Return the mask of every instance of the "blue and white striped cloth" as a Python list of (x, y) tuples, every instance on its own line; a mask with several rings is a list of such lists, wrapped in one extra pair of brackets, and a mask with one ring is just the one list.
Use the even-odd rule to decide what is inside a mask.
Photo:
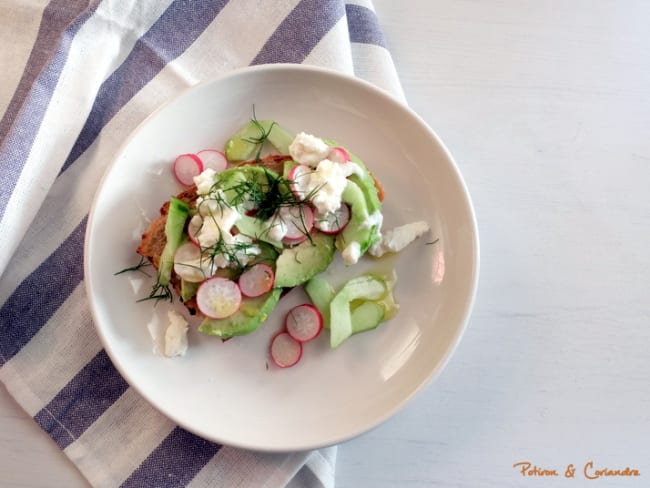
[(280, 62), (305, 63), (332, 68), (362, 77), (402, 98), (401, 88), (370, 0), (54, 0), (44, 1), (2, 0), (0, 113), (4, 112), (0, 125), (0, 378), (9, 392), (61, 448), (94, 487), (175, 487), (228, 487), (333, 486), (336, 448), (285, 454), (256, 453), (211, 443), (179, 428), (144, 401), (116, 371), (102, 347), (93, 326), (83, 284), (83, 242), (89, 208), (100, 179), (122, 142), (148, 114), (185, 88), (229, 70), (247, 65)]

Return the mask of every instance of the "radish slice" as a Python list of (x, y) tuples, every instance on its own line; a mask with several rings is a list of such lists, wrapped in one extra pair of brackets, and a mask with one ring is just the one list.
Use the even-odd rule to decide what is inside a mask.
[(303, 240), (312, 229), (314, 224), (314, 215), (311, 207), (304, 205), (282, 206), (278, 212), (279, 217), (286, 226), (288, 228), (284, 238), (290, 241)]
[(295, 307), (288, 312), (285, 319), (285, 325), (287, 333), (296, 340), (300, 342), (305, 342), (313, 339), (319, 334), (323, 327), (323, 320), (321, 312), (311, 304), (303, 304)]
[(203, 170), (203, 164), (200, 158), (194, 154), (184, 154), (177, 157), (173, 164), (173, 173), (178, 182), (185, 186), (190, 186), (194, 183), (193, 178), (199, 175)]
[(224, 170), (228, 165), (228, 161), (226, 158), (224, 153), (218, 150), (214, 149), (206, 149), (198, 152), (197, 155), (203, 163), (203, 168), (206, 169), (210, 168), (211, 169), (218, 173)]
[(281, 332), (274, 337), (270, 346), (270, 354), (272, 359), (276, 365), (282, 368), (290, 367), (296, 364), (300, 359), (302, 355), (302, 344), (294, 339), (286, 332)]
[(197, 246), (200, 246), (200, 243), (198, 239), (198, 235), (203, 225), (203, 218), (200, 214), (195, 214), (190, 220), (188, 224), (188, 229), (187, 229), (189, 240)]
[(269, 291), (272, 287), (274, 282), (274, 274), (273, 270), (269, 265), (262, 263), (257, 263), (242, 274), (239, 278), (238, 282), (242, 294), (248, 297), (258, 297)]
[(307, 186), (309, 173), (313, 172), (313, 168), (303, 164), (292, 167), (287, 178), (290, 180), (290, 188), (296, 197), (301, 200), (305, 199), (308, 194)]
[(328, 155), (328, 159), (334, 162), (341, 163), (345, 163), (351, 160), (350, 156), (346, 150), (340, 147), (332, 147)]
[(326, 234), (336, 234), (345, 228), (349, 221), (351, 216), (350, 207), (343, 202), (337, 211), (333, 212), (329, 212), (326, 214), (316, 214), (314, 217), (314, 227)]
[(299, 237), (295, 238), (286, 238), (288, 237), (283, 238), (281, 242), (286, 246), (294, 246), (303, 242), (309, 237), (305, 234), (304, 234)]
[[(206, 271), (210, 269), (204, 270), (202, 264), (200, 248), (192, 242), (186, 242), (177, 249), (174, 255), (174, 272), (183, 279), (189, 282), (200, 282), (204, 280), (206, 276)], [(209, 261), (204, 264), (209, 265)]]
[(233, 314), (239, 310), (241, 304), (242, 296), (239, 286), (234, 281), (221, 277), (212, 277), (201, 284), (197, 291), (196, 299), (199, 310), (206, 316), (210, 318), (217, 319), (225, 318)]

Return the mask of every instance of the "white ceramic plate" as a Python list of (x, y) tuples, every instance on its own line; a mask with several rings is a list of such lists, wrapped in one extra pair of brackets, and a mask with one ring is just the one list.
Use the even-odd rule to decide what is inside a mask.
[[(364, 432), (390, 417), (443, 368), (463, 333), (470, 312), (478, 278), (478, 234), (469, 196), (456, 165), (441, 142), (419, 117), (380, 90), (364, 82), (329, 71), (293, 65), (272, 65), (236, 71), (187, 91), (150, 116), (127, 141), (102, 181), (88, 224), (85, 266), (87, 289), (98, 332), (111, 359), (127, 381), (155, 407), (183, 427), (207, 439), (234, 446), (271, 451), (300, 450), (334, 444)], [(148, 294), (152, 281), (139, 273), (115, 276), (115, 272), (138, 261), (135, 249), (148, 219), (156, 218), (161, 203), (180, 190), (170, 172), (170, 162), (179, 154), (220, 146), (251, 117), (253, 106), (259, 119), (273, 119), (292, 131), (304, 131), (338, 141), (359, 155), (383, 183), (387, 194), (384, 202), (385, 228), (421, 219), (428, 221), (432, 231), (392, 259), (345, 270), (338, 261), (331, 273), (341, 279), (370, 267), (396, 267), (399, 279), (395, 295), (402, 308), (395, 318), (372, 331), (352, 337), (336, 350), (329, 349), (327, 333), (306, 345), (301, 363), (285, 371), (273, 366), (267, 355), (269, 339), (281, 326), (281, 319), (290, 307), (306, 299), (299, 288), (284, 298), (274, 313), (258, 332), (226, 342), (191, 331), (187, 356), (170, 359), (161, 355), (159, 340), (154, 353), (150, 331), (160, 335), (166, 324), (169, 305), (135, 301)], [(172, 306), (183, 313), (185, 309), (177, 302)]]

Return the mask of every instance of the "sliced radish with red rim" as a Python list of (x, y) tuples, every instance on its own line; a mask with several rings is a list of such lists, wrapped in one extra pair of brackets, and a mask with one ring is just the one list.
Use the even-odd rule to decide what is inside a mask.
[(197, 155), (203, 163), (203, 169), (212, 169), (218, 173), (226, 169), (228, 165), (228, 161), (224, 153), (218, 150), (214, 149), (206, 149), (198, 152)]
[(177, 157), (173, 164), (173, 173), (178, 182), (185, 186), (190, 186), (194, 183), (193, 178), (199, 175), (203, 170), (203, 164), (200, 158), (194, 154), (184, 154)]
[(346, 163), (351, 159), (347, 151), (341, 147), (332, 147), (328, 155), (328, 160), (339, 163)]
[(308, 235), (304, 234), (299, 237), (293, 238), (286, 238), (288, 237), (283, 238), (281, 242), (286, 246), (290, 246), (288, 247), (294, 246), (303, 242), (308, 239)]
[(201, 245), (200, 244), (198, 237), (203, 225), (203, 218), (200, 214), (196, 214), (191, 218), (189, 222), (187, 231), (189, 239), (197, 246)]
[(300, 342), (305, 342), (313, 339), (319, 334), (323, 327), (323, 320), (322, 315), (317, 308), (310, 304), (301, 304), (291, 309), (286, 316), (285, 321), (285, 325), (287, 333), (296, 340)]
[(345, 228), (351, 217), (350, 208), (347, 204), (343, 203), (335, 212), (329, 212), (325, 214), (318, 214), (314, 215), (314, 227), (322, 232), (326, 234), (336, 234)]
[(270, 347), (270, 354), (272, 359), (276, 365), (282, 368), (290, 367), (296, 364), (300, 359), (302, 355), (302, 344), (289, 335), (287, 332), (282, 332), (273, 337)]
[(202, 282), (205, 278), (205, 272), (202, 268), (201, 264), (201, 251), (199, 247), (192, 242), (186, 242), (177, 249), (174, 255), (174, 272), (183, 279), (190, 282)]
[(240, 307), (242, 299), (241, 291), (237, 283), (226, 278), (220, 277), (212, 277), (201, 284), (197, 291), (196, 299), (198, 308), (205, 316), (215, 319), (219, 319), (228, 317), (238, 311)]
[(258, 297), (268, 292), (272, 288), (274, 281), (274, 274), (273, 270), (269, 265), (262, 263), (257, 263), (240, 275), (238, 282), (241, 290), (242, 294), (248, 297)]
[(308, 175), (313, 172), (313, 168), (301, 164), (291, 168), (288, 178), (290, 181), (290, 188), (296, 197), (301, 200), (305, 199), (308, 195), (307, 185), (308, 181)]
[(282, 206), (278, 212), (278, 216), (287, 227), (287, 231), (284, 238), (291, 241), (294, 240), (303, 240), (312, 229), (314, 225), (314, 215), (310, 206), (305, 205)]

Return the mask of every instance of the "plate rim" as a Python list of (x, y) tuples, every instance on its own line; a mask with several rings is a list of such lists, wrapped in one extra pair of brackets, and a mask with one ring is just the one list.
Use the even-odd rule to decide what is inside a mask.
[[(264, 452), (287, 452), (316, 449), (335, 445), (349, 440), (375, 429), (399, 411), (438, 377), (446, 367), (465, 333), (475, 304), (480, 273), (480, 250), (479, 231), (474, 206), (466, 183), (454, 158), (442, 140), (420, 115), (392, 94), (366, 80), (325, 67), (287, 63), (278, 63), (243, 67), (224, 72), (183, 89), (155, 109), (142, 120), (123, 141), (116, 151), (113, 159), (108, 165), (98, 183), (89, 212), (84, 241), (84, 275), (85, 287), (94, 327), (105, 351), (120, 374), (131, 387), (156, 410), (182, 428), (204, 439), (233, 447), (256, 450)], [(331, 77), (356, 85), (404, 111), (418, 123), (436, 143), (447, 162), (459, 186), (469, 219), (471, 230), (472, 275), (469, 282), (469, 292), (460, 322), (444, 353), (440, 358), (435, 367), (426, 373), (426, 378), (408, 393), (397, 401), (381, 415), (374, 418), (373, 422), (360, 428), (349, 430), (347, 434), (323, 442), (291, 447), (276, 447), (220, 438), (189, 426), (183, 420), (167, 412), (145, 393), (124, 368), (99, 324), (96, 300), (91, 277), (91, 266), (93, 258), (90, 253), (91, 237), (96, 210), (104, 185), (126, 149), (146, 125), (161, 112), (190, 93), (216, 83), (222, 83), (228, 79), (277, 71), (293, 71), (310, 72), (319, 76)]]

